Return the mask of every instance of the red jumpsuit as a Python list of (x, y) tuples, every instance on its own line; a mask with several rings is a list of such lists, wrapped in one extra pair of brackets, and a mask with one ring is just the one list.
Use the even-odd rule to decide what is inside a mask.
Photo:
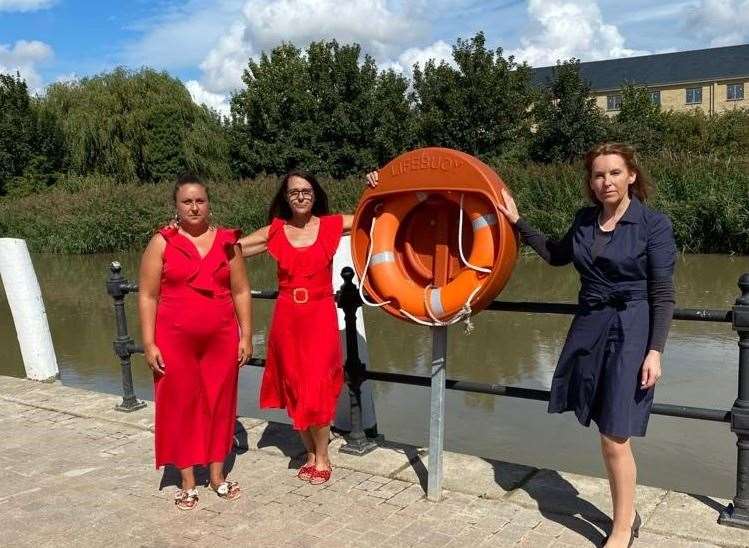
[(230, 289), (230, 253), (239, 236), (240, 231), (218, 228), (213, 245), (205, 257), (201, 258), (194, 244), (176, 229), (166, 228), (159, 231), (167, 243), (163, 256), (163, 265), (155, 328), (155, 342), (162, 354), (166, 374), (155, 377), (155, 452), (156, 468), (169, 463), (179, 468), (223, 461), (231, 450), (236, 416), (238, 370), (237, 356), (239, 329)]
[(286, 408), (295, 429), (306, 430), (311, 426), (320, 427), (329, 425), (334, 417), (337, 401), (343, 382), (342, 354), (332, 284), (332, 260), (342, 234), (342, 218), (339, 214), (321, 217), (317, 240), (310, 246), (299, 248), (292, 247), (283, 228), (285, 221), (277, 219), (271, 224), (267, 246), (269, 254), (277, 261), (279, 294), (275, 307), (267, 344), (266, 361), (259, 398), (260, 408)]

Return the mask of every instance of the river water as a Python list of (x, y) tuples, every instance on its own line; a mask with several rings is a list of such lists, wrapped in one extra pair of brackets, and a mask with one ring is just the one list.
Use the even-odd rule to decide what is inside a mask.
[[(580, 427), (572, 414), (548, 415), (543, 402), (447, 391), (446, 449), (495, 459), (603, 477), (597, 430)], [(119, 364), (111, 349), (115, 330), (112, 303), (104, 288), (109, 262), (120, 260), (125, 277), (136, 279), (139, 254), (81, 256), (33, 255), (33, 261), (42, 288), (63, 384), (116, 394), (121, 393)], [(566, 316), (486, 311), (475, 318), (475, 331), (467, 337), (458, 326), (451, 329), (448, 342), (448, 378), (547, 389), (571, 318)], [(639, 483), (728, 498), (735, 494), (736, 439), (725, 424), (652, 415), (647, 437), (634, 442), (639, 468)], [(674, 321), (663, 360), (664, 376), (656, 391), (656, 402), (729, 409), (737, 395), (737, 336), (729, 324)], [(687, 255), (679, 258), (676, 277), (677, 307), (729, 309), (738, 295), (737, 278), (749, 269), (749, 258), (714, 255)], [(427, 328), (405, 324), (370, 308), (365, 313), (371, 369), (427, 375), (430, 367), (431, 343)], [(385, 383), (373, 384), (379, 431), (389, 440), (424, 446), (428, 438), (429, 389)], [(502, 300), (574, 302), (579, 280), (572, 267), (552, 268), (535, 257), (521, 257)], [(24, 376), (23, 366), (5, 294), (0, 286), (0, 375)], [(260, 369), (247, 366), (240, 373), (240, 414), (287, 422), (283, 412), (264, 412), (256, 409)], [(255, 300), (254, 311), (256, 356), (264, 356), (264, 340), (274, 302)], [(248, 261), (252, 282), (255, 289), (274, 287), (274, 264), (262, 256)], [(141, 355), (134, 358), (135, 391), (140, 398), (152, 399), (151, 379)], [(126, 307), (131, 333), (139, 340), (135, 295), (128, 298)]]

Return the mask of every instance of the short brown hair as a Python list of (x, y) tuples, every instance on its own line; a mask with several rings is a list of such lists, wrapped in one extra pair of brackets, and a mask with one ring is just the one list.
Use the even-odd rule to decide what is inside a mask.
[(210, 202), (210, 199), (207, 185), (202, 179), (194, 174), (190, 173), (185, 173), (180, 176), (176, 181), (173, 190), (173, 200), (176, 205), (177, 197), (177, 193), (181, 187), (189, 184), (193, 184), (198, 185), (203, 187)]
[(624, 160), (628, 170), (636, 175), (635, 181), (630, 186), (630, 194), (634, 194), (637, 198), (644, 202), (652, 192), (653, 186), (649, 176), (641, 165), (635, 151), (634, 147), (623, 143), (601, 143), (590, 150), (585, 157), (585, 164), (587, 175), (587, 179), (585, 183), (585, 190), (588, 197), (593, 203), (601, 205), (590, 186), (590, 182), (593, 176), (592, 169), (594, 160), (600, 156), (614, 154), (618, 155)]

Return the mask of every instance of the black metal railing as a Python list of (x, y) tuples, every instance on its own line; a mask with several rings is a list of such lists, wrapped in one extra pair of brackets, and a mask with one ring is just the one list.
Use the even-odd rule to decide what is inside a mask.
[[(691, 309), (677, 308), (674, 312), (674, 320), (731, 323), (738, 334), (739, 357), (737, 398), (730, 410), (701, 408), (672, 404), (654, 403), (651, 413), (667, 416), (730, 423), (732, 431), (736, 434), (738, 448), (736, 494), (732, 502), (721, 514), (719, 523), (749, 529), (749, 273), (744, 273), (738, 280), (740, 294), (731, 310)], [(375, 371), (368, 371), (359, 356), (356, 326), (356, 310), (362, 305), (357, 286), (353, 283), (354, 272), (349, 266), (341, 271), (344, 282), (336, 294), (337, 306), (344, 310), (346, 329), (346, 349), (345, 376), (351, 403), (351, 430), (346, 436), (347, 443), (340, 450), (361, 456), (376, 447), (375, 441), (368, 438), (362, 426), (361, 385), (366, 380), (389, 382), (419, 386), (430, 386), (431, 378), (424, 376)], [(116, 408), (121, 411), (133, 411), (144, 407), (145, 403), (138, 401), (134, 392), (131, 369), (131, 355), (144, 352), (129, 335), (124, 311), (124, 299), (127, 294), (138, 290), (137, 284), (131, 283), (122, 276), (120, 263), (112, 262), (106, 290), (113, 297), (117, 327), (117, 336), (114, 342), (114, 350), (120, 360), (123, 384), (123, 402)], [(550, 391), (511, 386), (446, 379), (446, 389), (542, 401), (549, 401)], [(573, 315), (577, 312), (577, 305), (568, 303), (519, 302), (492, 301), (486, 310), (496, 311)], [(252, 290), (252, 297), (258, 299), (276, 299), (278, 292), (271, 290)], [(263, 367), (266, 360), (254, 357), (249, 363), (254, 366)]]

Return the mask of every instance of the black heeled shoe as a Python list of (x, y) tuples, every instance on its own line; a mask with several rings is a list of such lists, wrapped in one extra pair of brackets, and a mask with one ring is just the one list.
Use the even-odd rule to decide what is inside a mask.
[[(639, 531), (642, 524), (641, 518), (638, 512), (636, 510), (634, 519), (632, 524), (631, 529), (630, 539), (628, 543), (628, 548), (631, 547), (634, 542), (634, 539), (639, 537)], [(609, 535), (606, 535), (603, 540), (600, 546), (603, 547), (605, 546), (609, 539)]]

